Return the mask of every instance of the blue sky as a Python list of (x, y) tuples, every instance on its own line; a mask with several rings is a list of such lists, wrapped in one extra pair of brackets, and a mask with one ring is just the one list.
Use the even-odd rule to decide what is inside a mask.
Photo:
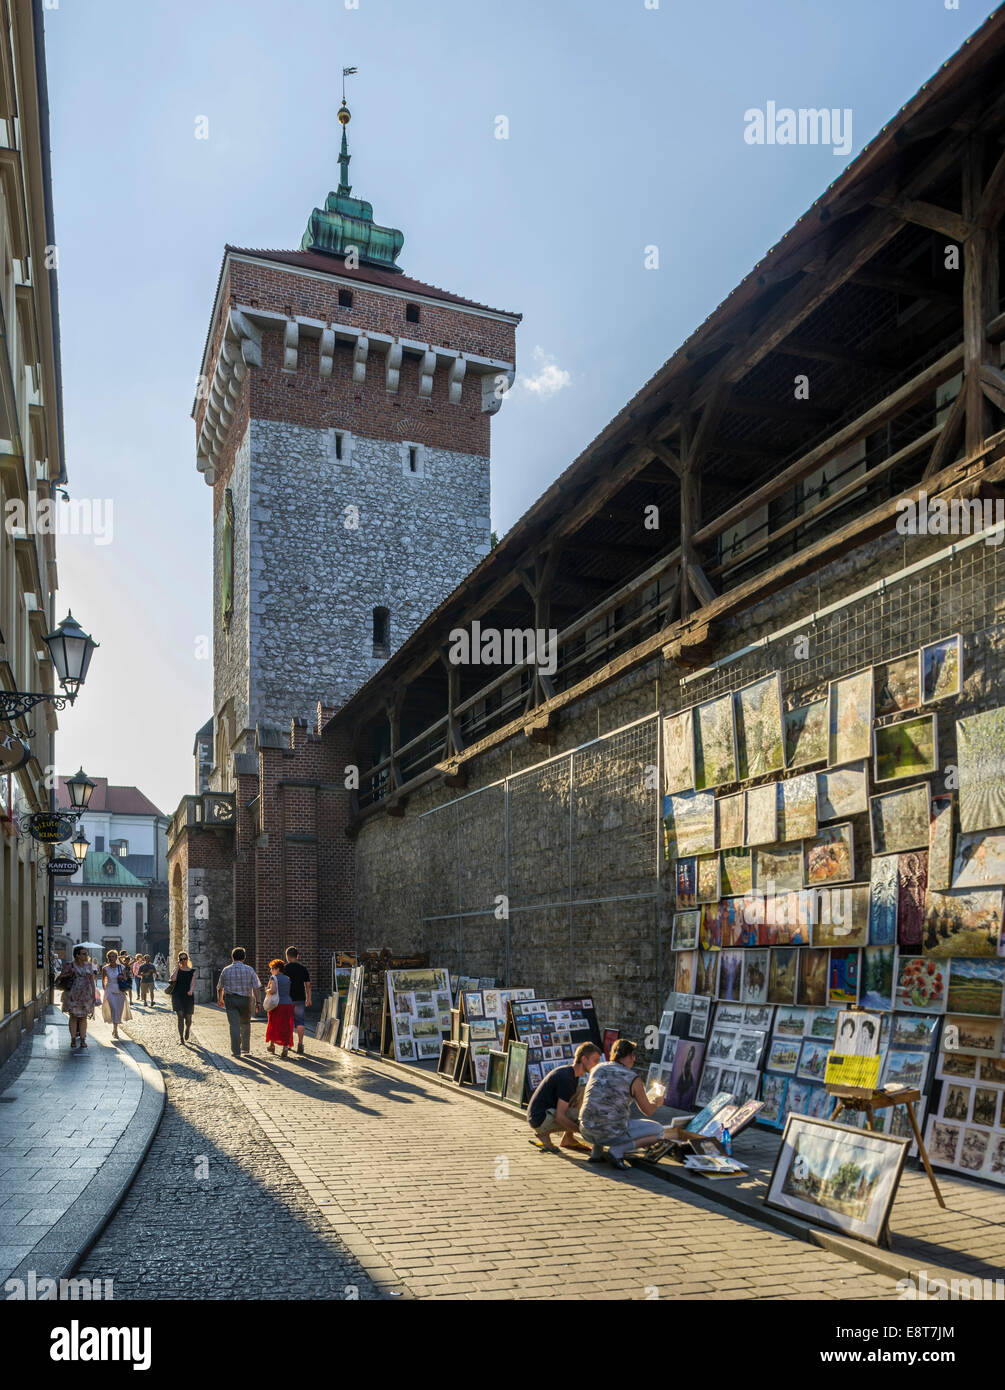
[[(68, 468), (74, 498), (112, 499), (114, 538), (60, 537), (60, 611), (69, 605), (102, 644), (77, 707), (60, 716), (59, 765), (139, 786), (168, 814), (193, 786), (192, 736), (211, 713), (211, 663), (195, 654), (211, 629), (211, 494), (196, 471), (191, 403), (224, 245), (298, 247), (309, 213), (337, 182), (337, 111), (343, 65), (359, 66), (350, 83), (353, 192), (373, 202), (376, 220), (404, 230), (403, 269), (417, 278), (525, 316), (517, 337), (518, 371), (526, 375), (493, 422), (493, 527), (503, 534), (848, 163), (828, 147), (750, 146), (743, 139), (745, 110), (766, 105), (851, 108), (853, 156), (993, 10), (987, 0), (903, 0), (658, 2), (627, 0), (514, 0), (499, 6), (460, 0), (361, 0), (350, 10), (342, 0), (143, 0), (61, 0), (46, 16)], [(645, 247), (659, 247), (659, 270), (644, 269)], [(494, 138), (498, 115), (509, 118), (509, 139)], [(197, 118), (208, 117), (209, 139), (195, 139)]]

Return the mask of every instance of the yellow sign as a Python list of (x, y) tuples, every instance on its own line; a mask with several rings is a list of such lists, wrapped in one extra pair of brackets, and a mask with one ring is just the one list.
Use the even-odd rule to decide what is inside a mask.
[(872, 1090), (877, 1088), (879, 1080), (880, 1060), (879, 1055), (869, 1056), (847, 1055), (831, 1052), (828, 1057), (825, 1075), (825, 1085), (840, 1085), (858, 1087)]

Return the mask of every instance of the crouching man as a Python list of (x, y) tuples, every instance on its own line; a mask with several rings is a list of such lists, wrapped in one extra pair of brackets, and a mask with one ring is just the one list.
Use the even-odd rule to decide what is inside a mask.
[(633, 1071), (637, 1044), (623, 1037), (613, 1043), (610, 1062), (601, 1062), (591, 1071), (580, 1113), (580, 1132), (593, 1146), (590, 1162), (602, 1162), (604, 1146), (608, 1148), (608, 1159), (615, 1168), (626, 1171), (629, 1167), (624, 1156), (631, 1151), (648, 1147), (668, 1136), (674, 1130), (649, 1119), (629, 1118), (633, 1100), (645, 1117), (651, 1116), (663, 1101), (650, 1101), (641, 1079)]
[(575, 1138), (578, 1131), (578, 1104), (581, 1098), (581, 1082), (603, 1058), (602, 1050), (593, 1042), (584, 1042), (576, 1050), (572, 1064), (555, 1068), (546, 1075), (534, 1091), (528, 1104), (527, 1119), (536, 1137), (530, 1142), (543, 1151), (554, 1151), (551, 1135), (562, 1132), (560, 1147), (586, 1152), (586, 1147)]

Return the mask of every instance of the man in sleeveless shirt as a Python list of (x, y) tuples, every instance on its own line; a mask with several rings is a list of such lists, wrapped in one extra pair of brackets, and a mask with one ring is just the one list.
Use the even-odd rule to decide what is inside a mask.
[(601, 1162), (603, 1148), (607, 1146), (609, 1162), (621, 1171), (630, 1168), (624, 1156), (632, 1150), (648, 1147), (665, 1137), (665, 1126), (649, 1119), (629, 1118), (633, 1100), (645, 1117), (651, 1116), (659, 1107), (660, 1102), (653, 1103), (647, 1095), (641, 1078), (633, 1072), (637, 1044), (623, 1037), (613, 1043), (610, 1061), (597, 1064), (590, 1073), (580, 1113), (580, 1132), (593, 1146), (590, 1162)]

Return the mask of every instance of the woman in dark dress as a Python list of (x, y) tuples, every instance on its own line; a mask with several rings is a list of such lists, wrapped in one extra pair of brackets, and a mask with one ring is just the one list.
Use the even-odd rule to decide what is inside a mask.
[(180, 952), (178, 959), (178, 964), (171, 977), (173, 987), (170, 995), (178, 1026), (180, 1041), (184, 1044), (189, 1038), (194, 1007), (194, 982), (195, 970), (186, 952)]

